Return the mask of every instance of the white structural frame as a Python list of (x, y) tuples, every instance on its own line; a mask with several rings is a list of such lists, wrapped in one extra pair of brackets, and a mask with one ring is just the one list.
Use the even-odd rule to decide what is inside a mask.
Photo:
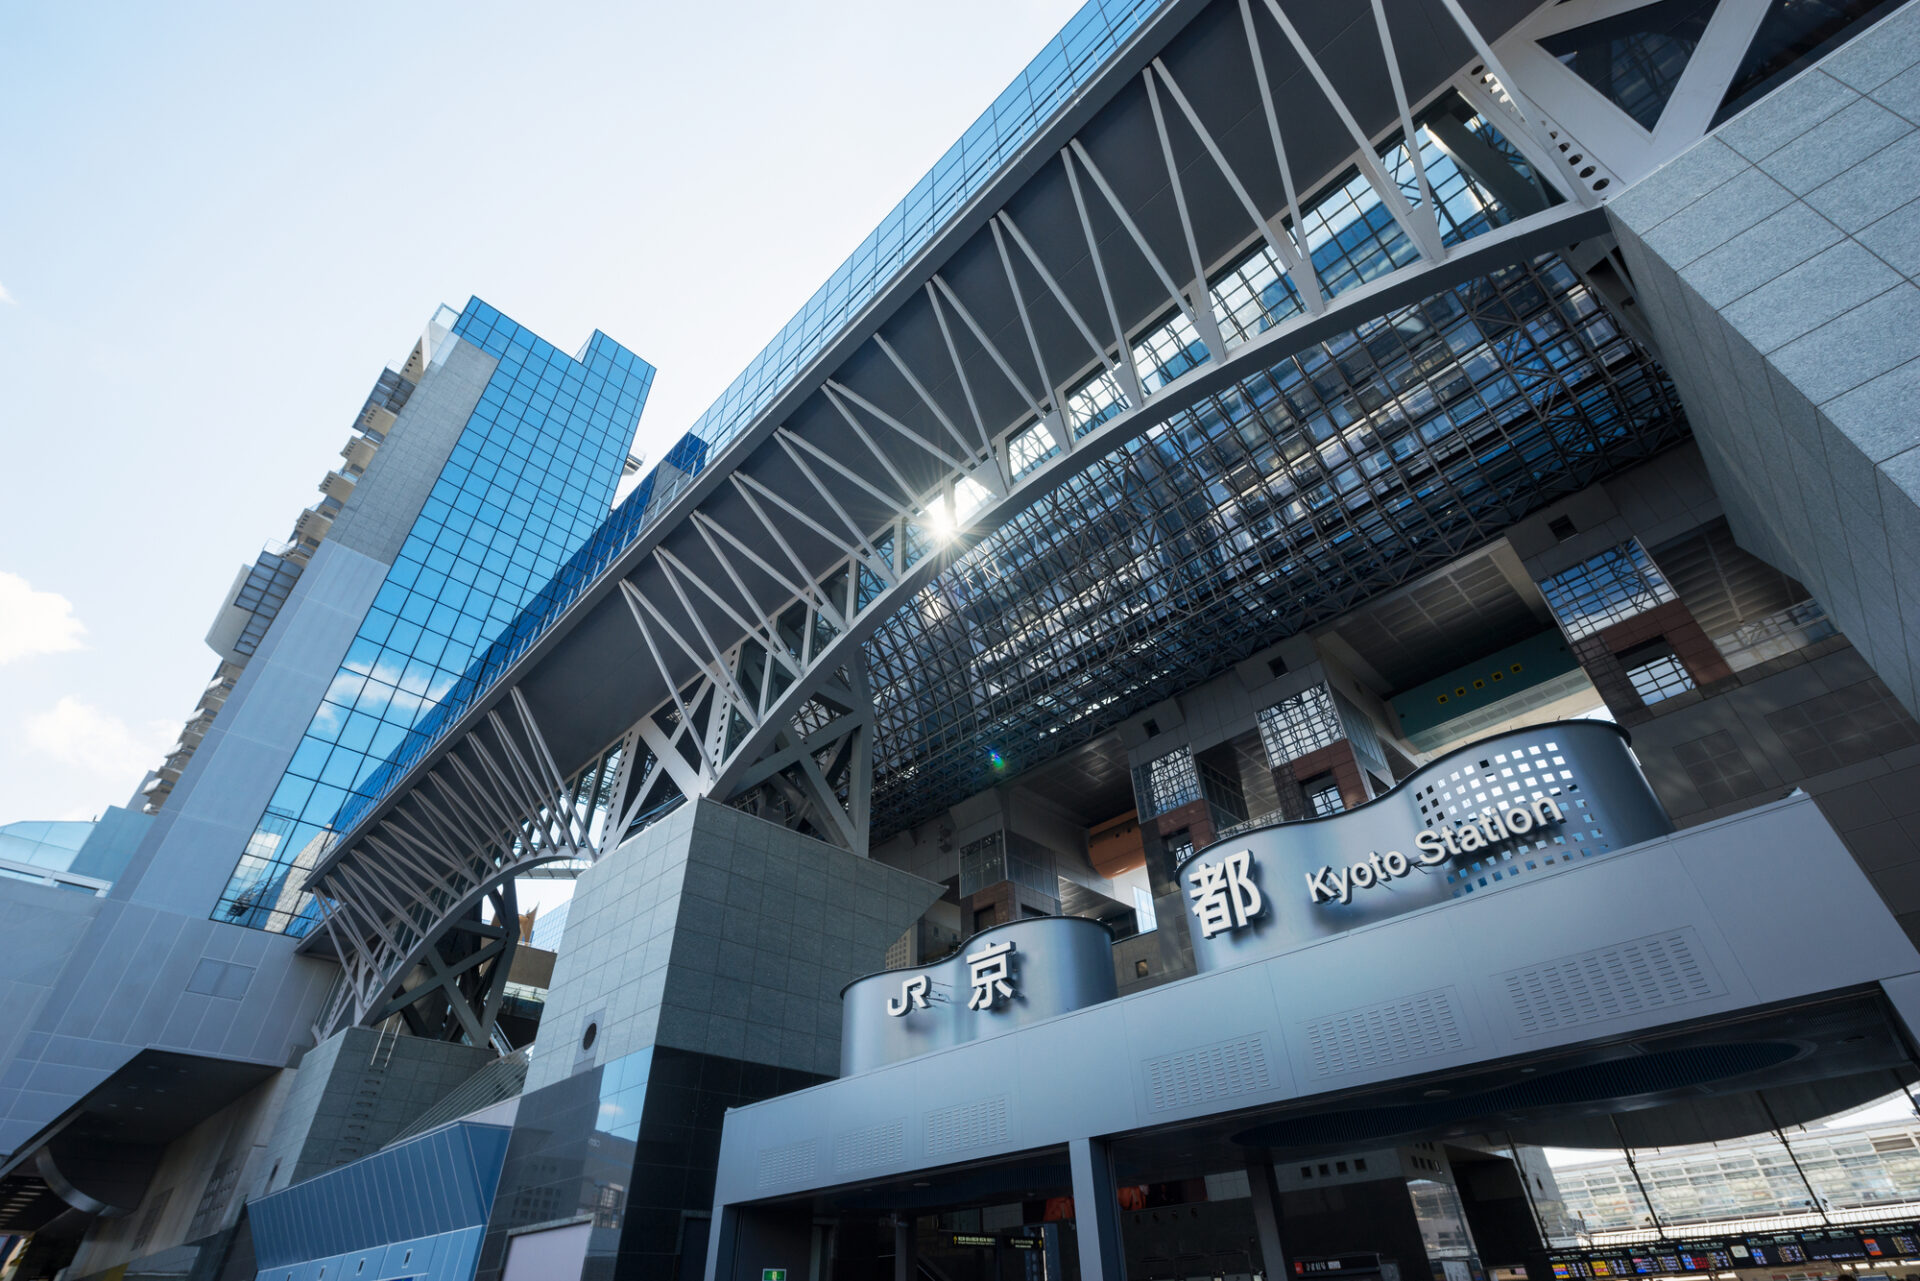
[[(1238, 0), (1247, 46), (1285, 196), (1282, 209), (1261, 211), (1165, 64), (1155, 57), (1141, 73), (1189, 260), (1176, 266), (1162, 259), (1077, 136), (1058, 149), (1106, 314), (1083, 315), (1007, 208), (990, 212), (988, 225), (1043, 387), (1030, 385), (937, 269), (924, 285), (952, 370), (914, 369), (879, 332), (866, 340), (898, 371), (939, 426), (929, 437), (831, 376), (818, 389), (863, 447), (875, 472), (856, 469), (782, 424), (771, 435), (792, 466), (785, 493), (737, 470), (724, 475), (765, 538), (750, 541), (684, 502), (661, 523), (684, 517), (723, 571), (717, 580), (699, 575), (659, 543), (646, 556), (688, 621), (680, 623), (633, 585), (631, 564), (617, 586), (668, 695), (596, 760), (618, 760), (615, 785), (582, 812), (578, 776), (563, 779), (518, 688), (457, 740), (411, 786), (423, 819), (391, 806), (365, 829), (352, 831), (309, 884), (320, 904), (323, 930), (347, 975), (318, 1029), (378, 1021), (443, 979), (427, 958), (450, 928), (511, 879), (547, 865), (585, 866), (615, 848), (637, 823), (686, 797), (714, 797), (795, 825), (865, 855), (874, 714), (859, 644), (969, 548), (1033, 503), (1202, 397), (1363, 319), (1516, 259), (1570, 245), (1604, 230), (1593, 193), (1551, 161), (1549, 122), (1499, 80), (1493, 53), (1454, 0), (1441, 1), (1479, 58), (1416, 103), (1407, 101), (1384, 12), (1374, 0), (1373, 25), (1393, 76), (1395, 123), (1369, 138), (1275, 0)], [(1276, 39), (1291, 46), (1355, 143), (1343, 166), (1359, 170), (1420, 255), (1417, 260), (1329, 299), (1311, 269), (1300, 229), (1303, 196), (1342, 169), (1298, 183), (1260, 49)], [(1443, 243), (1417, 140), (1407, 133), (1422, 202), (1413, 205), (1379, 163), (1378, 148), (1448, 90), (1458, 92), (1503, 130), (1566, 201), (1452, 246)], [(1221, 332), (1208, 278), (1263, 243), (1298, 289), (1305, 311), (1236, 346)], [(1202, 263), (1169, 131), (1174, 125), (1194, 135), (1248, 218), (1248, 236), (1226, 257)], [(1128, 328), (1116, 310), (1111, 241), (1103, 248), (1089, 216), (1097, 204), (1127, 232), (1119, 252), (1140, 255), (1166, 295), (1166, 308)], [(1150, 391), (1133, 344), (1177, 310), (1207, 344), (1211, 358)], [(1018, 423), (986, 423), (953, 337), (964, 328), (1029, 411)], [(1065, 406), (1065, 389), (1102, 370), (1116, 379), (1129, 401), (1123, 411), (1077, 435)], [(1047, 368), (1029, 310), (1043, 296), (1061, 308), (1088, 350), (1077, 370)], [(811, 570), (781, 524), (788, 520), (841, 553), (826, 573)], [(1009, 444), (1036, 422), (1058, 449), (1038, 464), (1016, 468)], [(861, 524), (836, 497), (829, 474), (894, 513), (880, 524)], [(911, 482), (879, 440), (907, 443), (939, 472), (933, 485)], [(969, 416), (958, 422), (926, 389), (955, 373)], [(747, 566), (781, 589), (773, 599), (748, 587)], [(732, 624), (723, 634), (703, 623), (698, 598)], [(494, 1004), (461, 1032), (489, 1035)], [(428, 983), (406, 986), (424, 967)]]
[[(1552, 138), (1550, 145), (1558, 169), (1571, 173), (1574, 186), (1590, 190), (1598, 179), (1608, 179), (1607, 192), (1633, 184), (1704, 136), (1769, 8), (1762, 0), (1741, 0), (1717, 5), (1653, 130), (1647, 130), (1538, 43), (1547, 37), (1657, 4), (1661, 0), (1568, 0), (1539, 8), (1497, 41), (1488, 53), (1501, 63), (1497, 79), (1534, 106)], [(1577, 175), (1591, 166), (1595, 170), (1582, 179)]]

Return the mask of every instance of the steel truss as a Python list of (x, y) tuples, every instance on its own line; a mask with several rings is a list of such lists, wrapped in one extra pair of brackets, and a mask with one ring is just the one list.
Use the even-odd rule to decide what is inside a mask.
[[(1592, 191), (1560, 178), (1548, 129), (1517, 90), (1489, 91), (1501, 65), (1454, 0), (1441, 1), (1479, 60), (1443, 87), (1471, 100), (1563, 201), (1462, 237), (1444, 226), (1408, 99), (1381, 0), (1371, 10), (1394, 94), (1396, 126), (1370, 138), (1276, 0), (1238, 0), (1242, 33), (1283, 201), (1264, 209), (1167, 63), (1154, 57), (1140, 74), (1185, 254), (1156, 245), (1089, 145), (1076, 135), (1052, 157), (1070, 190), (1100, 306), (1064, 285), (1070, 263), (1048, 260), (1008, 205), (988, 214), (985, 225), (1018, 321), (1014, 344), (989, 329), (942, 267), (918, 291), (938, 328), (945, 361), (911, 361), (881, 327), (864, 346), (911, 394), (892, 408), (835, 373), (822, 374), (816, 390), (859, 448), (831, 451), (784, 423), (768, 437), (788, 465), (779, 485), (735, 468), (723, 477), (752, 523), (735, 529), (688, 502), (682, 514), (720, 574), (699, 572), (660, 540), (637, 562), (623, 564), (617, 591), (667, 695), (583, 772), (563, 778), (519, 689), (458, 736), (437, 763), (409, 783), (409, 801), (350, 833), (309, 884), (348, 979), (322, 1028), (373, 1021), (430, 1000), (452, 1016), (421, 1020), (442, 1034), (489, 1035), (498, 994), (483, 984), (453, 989), (442, 943), (454, 927), (515, 876), (564, 860), (577, 867), (612, 849), (630, 831), (689, 796), (718, 798), (863, 854), (870, 840), (877, 702), (863, 645), (902, 610), (938, 608), (927, 589), (986, 539), (1211, 397), (1235, 394), (1244, 379), (1387, 312), (1604, 231)], [(1296, 175), (1268, 73), (1267, 46), (1290, 47), (1354, 144), (1345, 162), (1415, 252), (1376, 277), (1330, 290), (1314, 268), (1303, 191), (1320, 190), (1339, 172)], [(1254, 332), (1223, 327), (1216, 278), (1257, 254), (1299, 308)], [(1226, 257), (1203, 260), (1187, 190), (1199, 163), (1209, 164), (1247, 224), (1245, 239)], [(1041, 328), (1076, 335), (1084, 352), (1066, 369)], [(1158, 284), (1157, 304), (1120, 306), (1143, 274)], [(986, 403), (1006, 403), (1008, 391), (1021, 408), (1014, 422), (989, 417)], [(801, 546), (823, 543), (838, 553), (824, 574)], [(893, 771), (891, 786), (909, 787), (924, 761)], [(1098, 382), (1107, 406), (1090, 415), (1082, 402)], [(1374, 579), (1360, 574), (1340, 590), (1363, 598)], [(1169, 341), (1186, 363), (1164, 359), (1153, 344)], [(583, 777), (610, 776), (582, 799)]]
[(514, 689), (505, 700), (509, 715), (494, 711), (428, 774), (409, 813), (391, 813), (363, 837), (355, 858), (334, 861), (308, 884), (343, 976), (315, 1029), (323, 1036), (341, 1025), (378, 1023), (399, 1014), (414, 1034), (489, 1044), (519, 934), (514, 879), (562, 862), (584, 867), (600, 854), (605, 827), (602, 814), (619, 797), (632, 753), (629, 739), (616, 744), (570, 776), (562, 776), (523, 696)]

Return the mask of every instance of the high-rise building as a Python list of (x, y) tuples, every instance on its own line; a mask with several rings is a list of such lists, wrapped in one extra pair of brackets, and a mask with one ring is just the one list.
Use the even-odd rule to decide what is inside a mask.
[[(4, 888), (12, 953), (23, 960), (4, 988), (0, 1146), (18, 1159), (20, 1142), (50, 1128), (74, 1133), (77, 1104), (116, 1079), (174, 1069), (154, 1066), (214, 1054), (240, 1077), (281, 1068), (312, 1038), (308, 1023), (334, 978), (333, 966), (296, 957), (288, 934), (310, 927), (295, 868), (320, 854), (340, 809), (469, 676), (513, 647), (512, 625), (590, 538), (610, 509), (654, 370), (598, 332), (571, 358), (476, 298), (460, 313), (443, 307), (399, 367), (382, 371), (315, 506), (301, 513), (290, 538), (241, 571), (207, 638), (222, 664), (168, 764), (142, 788), (150, 819), (116, 810), (85, 832), (43, 834)], [(93, 892), (84, 904), (48, 892), (77, 886)], [(111, 1010), (94, 1007), (92, 994), (111, 990)]]
[[(1545, 1151), (1646, 1153), (1796, 1135), (1920, 1081), (1920, 670), (1908, 661), (1917, 554), (1913, 210), (1920, 208), (1920, 4), (1639, 0), (1092, 0), (625, 499), (516, 580), (478, 539), (564, 504), (536, 485), (430, 492), (516, 455), (456, 454), (494, 380), (574, 366), (467, 331), (397, 418), (379, 468), (426, 405), (453, 406), (412, 515), (356, 532), (354, 487), (87, 938), (148, 940), (55, 981), (0, 1069), (8, 1107), (0, 1231), (34, 1231), (25, 1276), (219, 1268), (256, 1277), (1307, 1277), (1451, 1281), (1920, 1270), (1920, 1223), (1742, 1199), (1740, 1222), (1657, 1224), (1651, 1242), (1582, 1239)], [(577, 877), (555, 948), (522, 947), (513, 884), (532, 875)], [(326, 558), (351, 578), (355, 608), (301, 622)], [(1885, 1161), (1887, 1206), (1904, 1205), (1912, 1163)]]

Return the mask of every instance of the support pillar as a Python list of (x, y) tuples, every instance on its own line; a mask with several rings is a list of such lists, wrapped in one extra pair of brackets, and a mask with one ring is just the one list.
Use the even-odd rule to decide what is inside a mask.
[(917, 1245), (913, 1218), (896, 1215), (893, 1220), (894, 1234), (894, 1281), (914, 1281), (917, 1259)]
[(1099, 1139), (1076, 1139), (1068, 1142), (1081, 1276), (1084, 1281), (1125, 1281), (1124, 1250), (1122, 1241), (1117, 1192), (1108, 1145)]
[(709, 1231), (709, 1244), (704, 1281), (732, 1281), (736, 1270), (736, 1249), (740, 1211), (731, 1205), (719, 1207), (712, 1218)]
[(1281, 1207), (1279, 1190), (1270, 1154), (1261, 1149), (1246, 1164), (1257, 1234), (1262, 1257), (1262, 1272), (1267, 1281), (1279, 1281), (1290, 1274), (1281, 1232)]

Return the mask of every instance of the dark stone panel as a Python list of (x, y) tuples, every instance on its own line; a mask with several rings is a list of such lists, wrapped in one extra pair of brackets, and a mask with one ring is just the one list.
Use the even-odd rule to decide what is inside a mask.
[(510, 1231), (589, 1220), (594, 1225), (583, 1280), (679, 1276), (679, 1257), (691, 1234), (698, 1252), (705, 1248), (704, 1215), (710, 1210), (725, 1110), (817, 1084), (830, 1078), (802, 1071), (657, 1046), (529, 1093), (522, 1098), (475, 1281), (496, 1281), (503, 1271)]

